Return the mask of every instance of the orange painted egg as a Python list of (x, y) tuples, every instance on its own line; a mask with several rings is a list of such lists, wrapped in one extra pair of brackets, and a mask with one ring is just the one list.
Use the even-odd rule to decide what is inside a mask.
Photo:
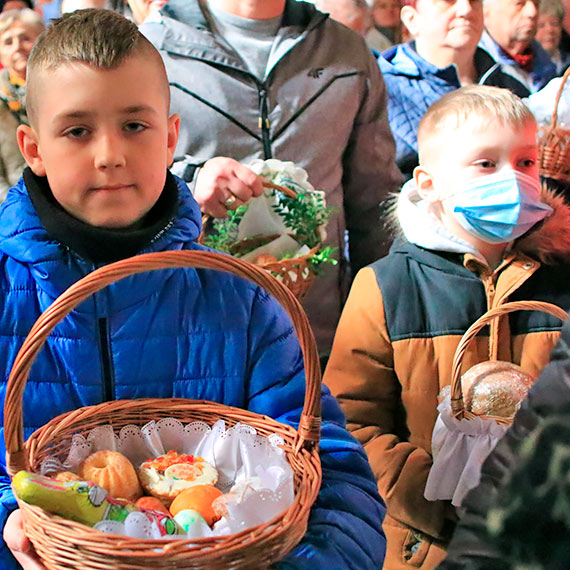
[(187, 489), (182, 492), (175, 498), (170, 506), (170, 514), (175, 517), (180, 511), (189, 509), (196, 511), (201, 514), (210, 526), (219, 518), (214, 511), (212, 506), (213, 500), (222, 495), (222, 492), (212, 485), (197, 485)]
[(149, 496), (143, 496), (136, 501), (136, 506), (142, 509), (152, 510), (156, 511), (161, 512), (167, 515), (170, 515), (169, 511), (163, 503), (158, 498)]

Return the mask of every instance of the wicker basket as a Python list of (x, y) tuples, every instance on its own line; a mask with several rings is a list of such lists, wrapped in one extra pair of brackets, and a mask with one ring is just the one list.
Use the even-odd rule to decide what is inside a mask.
[[(267, 271), (275, 277), (291, 290), (296, 297), (300, 300), (305, 296), (312, 284), (315, 278), (315, 273), (310, 269), (310, 259), (318, 252), (319, 246), (313, 248), (304, 255), (293, 258), (288, 258), (272, 262), (255, 264)], [(263, 181), (263, 187), (276, 190), (290, 197), (294, 198), (298, 195), (294, 190), (268, 181)], [(203, 229), (198, 241), (202, 244), (204, 236), (204, 229), (210, 217), (206, 214), (203, 218)]]
[[(477, 416), (465, 409), (463, 397), (461, 380), (462, 370), (462, 361), (469, 344), (481, 329), (506, 314), (520, 310), (532, 310), (546, 312), (564, 321), (568, 318), (568, 313), (556, 305), (550, 303), (538, 301), (517, 301), (503, 304), (488, 311), (473, 323), (464, 334), (457, 347), (452, 365), (451, 392), (451, 406), (453, 414), (457, 419), (471, 419), (475, 418), (492, 419), (501, 424), (511, 424), (513, 419), (489, 415)], [(491, 359), (496, 359), (495, 355), (491, 354)]]
[[(315, 342), (305, 314), (293, 294), (267, 272), (246, 262), (221, 254), (191, 251), (168, 251), (137, 256), (108, 265), (93, 272), (70, 287), (39, 317), (19, 351), (9, 378), (4, 409), (5, 435), (8, 471), (12, 476), (22, 468), (37, 472), (44, 458), (54, 456), (62, 459), (66, 457), (74, 434), (87, 432), (98, 425), (111, 424), (116, 431), (128, 424), (143, 425), (153, 418), (173, 417), (184, 423), (199, 420), (211, 424), (221, 418), (230, 426), (240, 422), (253, 426), (261, 436), (278, 433), (285, 441), (284, 449), (295, 477), (295, 498), (289, 509), (269, 522), (234, 535), (188, 540), (152, 540), (105, 534), (83, 525), (51, 514), (38, 507), (19, 501), (25, 531), (46, 567), (51, 570), (76, 568), (81, 570), (171, 568), (264, 568), (279, 560), (299, 542), (305, 533), (310, 510), (320, 488), (321, 471), (318, 447), (320, 420), (320, 369)], [(303, 410), (298, 431), (266, 416), (213, 402), (179, 399), (151, 399), (111, 401), (62, 414), (34, 432), (27, 441), (23, 443), (23, 393), (31, 366), (51, 331), (74, 308), (93, 293), (126, 276), (152, 270), (177, 267), (191, 267), (223, 270), (253, 281), (275, 296), (291, 317), (303, 352), (307, 385)]]
[(570, 74), (570, 66), (563, 75), (555, 101), (555, 106), (552, 114), (550, 126), (546, 128), (544, 132), (539, 138), (539, 171), (542, 176), (566, 182), (570, 182), (570, 128), (566, 128), (558, 125), (558, 105), (563, 92), (564, 86)]

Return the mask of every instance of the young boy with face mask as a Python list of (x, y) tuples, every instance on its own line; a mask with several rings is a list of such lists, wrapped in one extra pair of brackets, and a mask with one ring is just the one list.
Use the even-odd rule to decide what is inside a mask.
[[(409, 568), (434, 568), (442, 558), (457, 517), (450, 501), (427, 501), (423, 494), (431, 463), (431, 437), (437, 414), (438, 394), (451, 380), (452, 360), (459, 341), (470, 325), (487, 310), (513, 300), (542, 300), (570, 309), (570, 209), (557, 197), (540, 189), (537, 159), (536, 120), (520, 99), (505, 89), (473, 85), (452, 91), (430, 107), (421, 122), (418, 133), (420, 164), (399, 195), (395, 212), (400, 232), (388, 256), (363, 269), (356, 278), (339, 325), (324, 380), (343, 405), (350, 430), (364, 445), (388, 509), (384, 527), (388, 542), (385, 567), (394, 570)], [(535, 376), (548, 363), (550, 351), (558, 338), (561, 323), (545, 313), (523, 311), (501, 318), (471, 344), (463, 362), (465, 369), (489, 358), (489, 341), (498, 345), (498, 359), (513, 362)]]

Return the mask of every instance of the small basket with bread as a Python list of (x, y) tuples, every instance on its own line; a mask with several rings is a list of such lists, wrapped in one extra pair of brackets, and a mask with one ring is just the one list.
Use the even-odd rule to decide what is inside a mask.
[[(18, 353), (9, 377), (5, 400), (4, 417), (7, 467), (22, 515), (24, 530), (45, 566), (51, 570), (75, 568), (83, 570), (109, 568), (128, 570), (154, 568), (265, 568), (283, 558), (305, 535), (310, 510), (320, 488), (321, 470), (318, 449), (320, 418), (320, 368), (315, 342), (306, 315), (290, 290), (261, 268), (226, 255), (200, 251), (167, 251), (136, 256), (99, 268), (68, 288), (36, 321)], [(52, 330), (79, 304), (108, 285), (135, 273), (181, 267), (207, 268), (230, 272), (260, 285), (278, 300), (292, 319), (303, 353), (306, 381), (305, 402), (298, 429), (253, 412), (213, 402), (172, 398), (111, 401), (71, 411), (56, 417), (23, 440), (23, 396), (30, 369)], [(268, 468), (257, 473), (258, 480), (281, 461), (292, 474), (290, 481), (291, 495), (287, 508), (265, 520), (228, 534), (211, 530), (216, 520), (235, 507), (243, 498), (256, 497), (249, 492), (256, 476), (247, 478), (224, 494), (219, 483), (230, 453), (221, 451), (224, 446), (241, 447), (248, 437), (266, 441), (263, 460), (251, 462)], [(44, 476), (48, 464), (74, 465), (73, 470)], [(269, 455), (277, 457), (277, 464), (264, 461)], [(130, 521), (131, 532), (120, 531)], [(114, 439), (122, 443), (117, 454)], [(224, 430), (235, 435), (234, 443)], [(144, 439), (153, 451), (149, 454)], [(103, 520), (105, 529), (96, 525)]]
[(272, 159), (265, 160), (256, 159), (249, 164), (250, 168), (263, 179), (265, 193), (228, 212), (227, 218), (215, 219), (204, 217), (204, 226), (200, 239), (201, 243), (216, 250), (225, 252), (260, 266), (282, 282), (300, 299), (304, 297), (324, 263), (336, 264), (334, 249), (324, 243), (326, 239), (325, 227), (332, 210), (326, 204), (324, 192), (315, 190), (308, 180), (307, 172), (293, 163)]
[(438, 415), (432, 436), (432, 449), (433, 463), (428, 476), (424, 495), (427, 500), (450, 500), (454, 506), (459, 507), (467, 492), (479, 483), (481, 465), (511, 424), (515, 414), (535, 379), (514, 363), (496, 360), (497, 347), (490, 346), (490, 360), (479, 363), (463, 372), (462, 367), (463, 359), (470, 343), (484, 327), (513, 311), (530, 310), (545, 312), (565, 321), (568, 315), (562, 308), (549, 303), (537, 301), (518, 301), (506, 303), (488, 311), (472, 324), (462, 337), (456, 349), (452, 366), (451, 385), (443, 388), (439, 396)]

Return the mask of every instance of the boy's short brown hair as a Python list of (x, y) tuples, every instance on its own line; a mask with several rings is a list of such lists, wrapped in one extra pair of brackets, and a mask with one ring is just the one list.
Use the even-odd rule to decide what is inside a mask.
[(28, 61), (26, 98), (29, 117), (32, 123), (37, 110), (37, 104), (41, 96), (41, 88), (36, 83), (39, 72), (54, 70), (65, 64), (82, 63), (96, 69), (115, 69), (131, 56), (143, 54), (148, 57), (149, 65), (158, 64), (165, 79), (166, 95), (169, 101), (170, 94), (163, 61), (157, 50), (132, 22), (114, 11), (98, 9), (86, 9), (72, 12), (52, 21), (51, 25), (39, 36)]
[(419, 124), (417, 136), (420, 165), (431, 138), (443, 133), (448, 129), (456, 129), (468, 122), (478, 121), (483, 123), (494, 120), (515, 127), (523, 127), (529, 123), (536, 123), (534, 116), (530, 110), (519, 97), (507, 89), (496, 87), (480, 85), (473, 85), (460, 88), (445, 95), (429, 107)]

